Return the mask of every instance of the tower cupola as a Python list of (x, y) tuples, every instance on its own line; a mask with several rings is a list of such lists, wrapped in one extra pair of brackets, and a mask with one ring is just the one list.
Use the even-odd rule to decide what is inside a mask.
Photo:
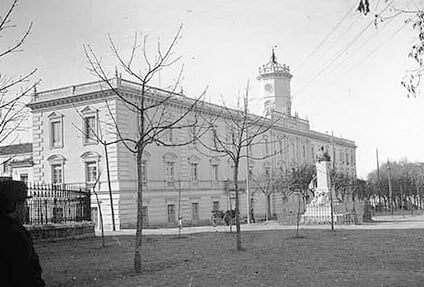
[(264, 106), (264, 112), (265, 116), (269, 116), (273, 110), (274, 111), (291, 116), (291, 102), (290, 81), (292, 77), (289, 66), (283, 65), (277, 62), (277, 60), (274, 49), (272, 49), (270, 61), (261, 67), (259, 67), (259, 74), (256, 79), (260, 82), (262, 98)]

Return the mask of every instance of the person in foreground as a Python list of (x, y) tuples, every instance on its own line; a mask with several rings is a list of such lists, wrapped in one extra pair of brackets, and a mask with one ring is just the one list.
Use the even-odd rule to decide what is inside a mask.
[(15, 287), (32, 287), (47, 286), (41, 276), (42, 272), (38, 257), (34, 249), (31, 236), (22, 224), (25, 212), (21, 212), (26, 208), (25, 202), (26, 194), (26, 189), (16, 190), (10, 187), (11, 185), (4, 182), (0, 182), (0, 286)]

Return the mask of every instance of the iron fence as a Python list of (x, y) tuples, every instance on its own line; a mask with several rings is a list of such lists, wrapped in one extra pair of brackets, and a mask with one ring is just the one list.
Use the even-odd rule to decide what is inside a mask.
[(87, 221), (91, 221), (90, 192), (70, 186), (62, 185), (40, 184), (30, 184), (28, 187), (28, 194), (29, 198), (26, 201), (26, 213), (24, 217), (25, 224), (40, 225), (55, 223), (67, 223)]

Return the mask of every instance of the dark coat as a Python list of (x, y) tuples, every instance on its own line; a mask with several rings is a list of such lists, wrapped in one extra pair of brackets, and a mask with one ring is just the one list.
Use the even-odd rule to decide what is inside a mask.
[(41, 276), (42, 270), (39, 261), (39, 259), (34, 249), (32, 240), (29, 233), (19, 221), (7, 215), (0, 214), (0, 286), (20, 287), (23, 286), (33, 287), (46, 286)]

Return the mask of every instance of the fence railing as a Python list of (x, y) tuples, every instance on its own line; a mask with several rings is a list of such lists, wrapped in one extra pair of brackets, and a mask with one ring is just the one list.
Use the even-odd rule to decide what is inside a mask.
[(24, 224), (39, 225), (58, 223), (67, 223), (87, 221), (91, 221), (90, 192), (80, 189), (73, 188), (70, 186), (59, 185), (36, 184), (28, 186), (28, 196), (31, 197), (26, 200), (26, 212), (24, 220)]

